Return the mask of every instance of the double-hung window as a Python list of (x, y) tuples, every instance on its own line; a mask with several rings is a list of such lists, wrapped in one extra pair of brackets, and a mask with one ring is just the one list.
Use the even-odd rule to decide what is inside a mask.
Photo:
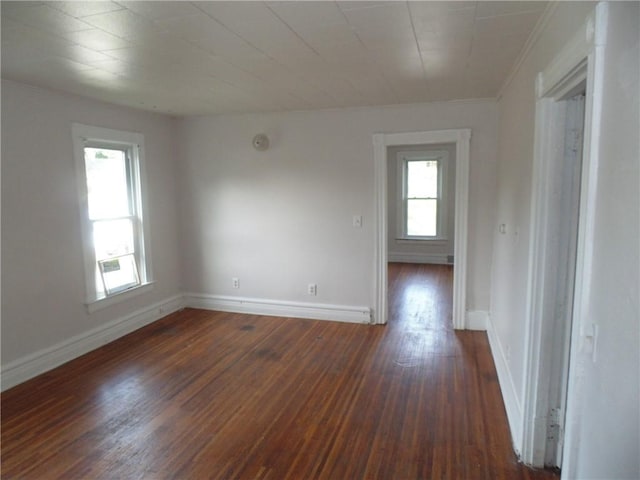
[(148, 239), (146, 218), (144, 214), (142, 171), (143, 137), (137, 134), (74, 124), (73, 130), (80, 199), (87, 294), (87, 305), (92, 305), (146, 285), (150, 280), (147, 243)]
[(448, 152), (444, 151), (426, 151), (422, 152), (398, 152), (399, 190), (401, 197), (400, 201), (399, 232), (400, 238), (414, 240), (440, 240), (446, 238), (446, 176)]

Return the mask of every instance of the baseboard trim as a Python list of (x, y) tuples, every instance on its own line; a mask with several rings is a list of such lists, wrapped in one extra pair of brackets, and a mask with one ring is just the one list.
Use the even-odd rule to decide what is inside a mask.
[(197, 293), (186, 293), (184, 297), (186, 307), (229, 312), (261, 315), (335, 321), (351, 323), (371, 323), (371, 309), (367, 307), (356, 307), (337, 305), (304, 303), (229, 296), (225, 296)]
[(466, 316), (465, 329), (470, 330), (486, 331), (489, 320), (489, 315), (487, 311), (467, 311)]
[(52, 346), (20, 358), (2, 366), (1, 371), (1, 391), (6, 390), (65, 363), (136, 330), (182, 308), (183, 308), (183, 295), (175, 295), (93, 329)]
[(446, 254), (423, 254), (415, 253), (393, 252), (389, 252), (387, 260), (389, 262), (405, 263), (428, 264), (449, 264), (447, 259), (448, 255)]
[(493, 327), (490, 317), (487, 317), (487, 333), (491, 351), (497, 373), (499, 383), (506, 411), (511, 434), (513, 447), (516, 454), (520, 459), (521, 454), (523, 427), (523, 410), (518, 398), (517, 392), (505, 353), (503, 349), (500, 341)]

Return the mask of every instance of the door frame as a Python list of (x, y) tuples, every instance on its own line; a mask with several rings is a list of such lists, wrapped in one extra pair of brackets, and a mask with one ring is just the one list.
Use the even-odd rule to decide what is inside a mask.
[(388, 318), (387, 279), (388, 191), (387, 147), (395, 146), (427, 145), (448, 143), (456, 145), (455, 214), (454, 245), (453, 322), (454, 329), (464, 329), (466, 325), (467, 243), (468, 225), (468, 189), (471, 128), (383, 134), (379, 133), (373, 135), (374, 157), (374, 200), (375, 204), (374, 235), (374, 276), (373, 289), (374, 309), (372, 317), (372, 324), (385, 324)]
[(586, 81), (586, 91), (581, 186), (573, 308), (569, 354), (568, 387), (562, 462), (562, 478), (575, 477), (575, 457), (578, 450), (581, 418), (580, 406), (583, 395), (581, 379), (585, 364), (593, 358), (596, 328), (588, 322), (588, 304), (592, 274), (593, 241), (595, 229), (595, 202), (598, 179), (599, 143), (603, 89), (604, 59), (608, 5), (600, 2), (585, 23), (543, 71), (539, 73), (536, 82), (536, 115), (532, 182), (531, 229), (529, 257), (528, 292), (526, 309), (525, 368), (521, 456), (524, 463), (535, 466), (544, 466), (547, 421), (550, 414), (549, 392), (550, 366), (546, 360), (550, 357), (550, 345), (545, 341), (553, 332), (553, 322), (545, 312), (545, 286), (547, 238), (553, 233), (550, 228), (553, 212), (548, 199), (553, 195), (548, 179), (554, 174), (557, 143), (555, 130), (559, 128), (556, 113), (556, 102), (564, 98), (576, 87)]

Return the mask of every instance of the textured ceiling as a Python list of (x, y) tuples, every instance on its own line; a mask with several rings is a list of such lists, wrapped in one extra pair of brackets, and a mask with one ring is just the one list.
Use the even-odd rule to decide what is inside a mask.
[(325, 1), (293, 2), (2, 2), (2, 77), (86, 96), (118, 104), (178, 115), (313, 109), (422, 102), (457, 99), (495, 97), (545, 7), (547, 2), (339, 2)]

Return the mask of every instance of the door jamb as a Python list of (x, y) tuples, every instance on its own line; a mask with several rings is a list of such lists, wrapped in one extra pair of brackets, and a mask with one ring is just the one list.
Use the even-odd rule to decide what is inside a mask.
[(465, 329), (466, 320), (466, 281), (467, 259), (469, 160), (471, 129), (452, 129), (447, 130), (384, 134), (380, 133), (373, 135), (374, 155), (374, 192), (375, 208), (374, 235), (374, 274), (373, 297), (375, 303), (372, 320), (373, 324), (386, 324), (388, 314), (387, 307), (387, 210), (388, 206), (387, 181), (387, 147), (392, 146), (423, 145), (449, 143), (456, 143), (455, 213), (454, 252), (453, 325), (455, 329)]
[(538, 76), (536, 86), (537, 95), (533, 174), (533, 194), (531, 210), (532, 224), (530, 242), (525, 350), (525, 370), (523, 432), (521, 453), (524, 463), (543, 467), (546, 442), (546, 422), (549, 411), (548, 387), (544, 385), (550, 376), (543, 359), (549, 354), (543, 341), (551, 326), (544, 314), (544, 257), (549, 213), (547, 199), (550, 194), (545, 179), (550, 172), (553, 155), (553, 104), (586, 78), (586, 89), (582, 170), (573, 311), (570, 352), (566, 418), (565, 423), (562, 478), (575, 477), (575, 459), (579, 444), (581, 411), (579, 406), (583, 396), (581, 383), (585, 362), (591, 359), (594, 339), (594, 325), (589, 325), (588, 304), (592, 270), (591, 264), (595, 226), (595, 201), (598, 176), (599, 136), (603, 95), (604, 49), (606, 34), (608, 5), (600, 2), (585, 24)]

